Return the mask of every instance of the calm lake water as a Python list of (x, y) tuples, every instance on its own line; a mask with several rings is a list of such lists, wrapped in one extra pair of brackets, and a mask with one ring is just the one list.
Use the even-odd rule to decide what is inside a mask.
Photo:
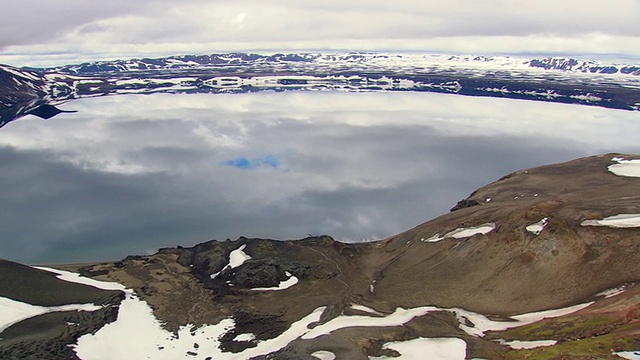
[(229, 95), (126, 95), (77, 100), (60, 106), (79, 113), (61, 115), (46, 122), (31, 116), (15, 121), (0, 131), (0, 159), (2, 166), (0, 204), (0, 258), (33, 263), (73, 262), (118, 259), (127, 255), (153, 252), (161, 246), (189, 245), (212, 239), (236, 238), (240, 236), (293, 239), (325, 233), (343, 241), (383, 239), (442, 214), (475, 189), (516, 170), (604, 152), (640, 153), (640, 113), (581, 106), (425, 93), (383, 93), (265, 92)]

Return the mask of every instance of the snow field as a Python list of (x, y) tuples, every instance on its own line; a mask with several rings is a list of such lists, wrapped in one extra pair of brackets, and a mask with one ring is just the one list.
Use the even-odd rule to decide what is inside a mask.
[[(148, 304), (137, 297), (132, 290), (126, 290), (125, 300), (121, 303), (117, 320), (105, 326), (94, 334), (84, 335), (78, 339), (78, 343), (72, 346), (77, 355), (84, 360), (102, 360), (128, 358), (167, 359), (205, 359), (209, 357), (216, 359), (244, 359), (280, 350), (296, 339), (313, 339), (343, 328), (401, 326), (414, 318), (436, 311), (449, 311), (457, 315), (462, 330), (474, 336), (483, 336), (487, 330), (503, 330), (536, 322), (544, 318), (562, 316), (579, 310), (591, 304), (587, 303), (570, 307), (513, 316), (511, 321), (494, 321), (481, 314), (457, 308), (441, 308), (430, 306), (408, 309), (399, 308), (387, 316), (341, 315), (309, 330), (310, 325), (319, 321), (326, 307), (319, 307), (306, 316), (292, 324), (290, 328), (276, 338), (257, 342), (252, 334), (239, 334), (235, 341), (256, 341), (257, 346), (238, 353), (223, 353), (219, 348), (220, 338), (235, 327), (233, 319), (225, 319), (217, 324), (196, 328), (191, 325), (182, 326), (175, 334), (163, 329), (161, 323), (154, 315)], [(452, 338), (439, 338), (433, 339), (419, 338), (408, 341), (384, 344), (389, 348), (400, 352), (403, 358), (411, 359), (429, 356), (444, 359), (464, 359), (466, 355), (466, 344), (463, 340)], [(64, 280), (110, 289), (121, 289), (122, 285), (96, 281), (63, 271), (53, 270)], [(542, 343), (512, 342), (510, 346), (548, 346), (550, 341)], [(351, 305), (354, 309), (377, 315), (381, 314), (374, 309), (361, 305)], [(245, 258), (240, 247), (229, 264), (237, 264)], [(332, 359), (333, 353), (324, 351), (314, 353), (318, 359)], [(20, 316), (29, 316), (32, 311), (25, 307)], [(470, 321), (474, 326), (466, 325)]]
[(352, 315), (354, 316), (341, 315), (329, 321), (314, 328), (302, 335), (301, 339), (313, 339), (331, 333), (336, 330), (353, 327), (377, 327), (400, 326), (410, 321), (416, 317), (425, 315), (432, 311), (438, 311), (437, 307), (430, 306), (426, 307), (421, 307), (413, 309), (409, 309), (397, 308), (395, 312), (384, 317), (373, 317), (361, 315)]
[(613, 353), (614, 354), (625, 359), (632, 360), (640, 360), (640, 350), (636, 351), (628, 351)]
[(35, 266), (34, 268), (41, 270), (46, 271), (57, 274), (57, 278), (61, 280), (69, 282), (82, 284), (94, 287), (99, 289), (106, 290), (119, 290), (124, 291), (125, 287), (118, 283), (101, 281), (81, 276), (80, 274), (56, 269), (44, 267), (39, 267)]
[[(484, 336), (485, 331), (499, 331), (531, 324), (546, 318), (551, 318), (558, 317), (572, 313), (582, 309), (594, 303), (589, 301), (588, 303), (580, 304), (573, 306), (559, 309), (555, 309), (517, 315), (510, 318), (516, 321), (497, 321), (491, 320), (484, 315), (457, 308), (448, 309), (456, 314), (460, 322), (460, 328), (464, 331), (473, 336)], [(465, 320), (469, 320), (475, 326), (467, 326)]]
[(625, 292), (627, 290), (627, 286), (623, 284), (623, 286), (605, 290), (595, 295), (598, 296), (603, 296), (606, 298), (610, 298), (618, 295)]
[(640, 177), (640, 160), (624, 160), (623, 158), (615, 157), (611, 160), (618, 163), (617, 164), (609, 165), (608, 170), (616, 175), (620, 176), (631, 177)]
[(327, 351), (317, 351), (313, 353), (310, 355), (320, 360), (335, 360), (336, 358), (335, 354), (331, 352)]
[(620, 214), (618, 215), (612, 216), (599, 220), (586, 220), (581, 223), (582, 226), (603, 226), (615, 228), (629, 228), (640, 227), (640, 214)]
[(513, 341), (507, 342), (505, 341), (500, 343), (508, 346), (513, 349), (530, 349), (534, 348), (548, 346), (553, 346), (558, 342), (554, 340), (549, 340), (527, 341), (519, 341), (515, 340), (517, 341)]
[(351, 305), (350, 308), (356, 310), (365, 312), (370, 313), (376, 315), (382, 316), (385, 315), (369, 307), (361, 305)]
[(290, 278), (284, 281), (281, 281), (279, 285), (275, 287), (263, 288), (253, 288), (250, 290), (259, 291), (275, 291), (288, 289), (298, 283), (298, 278), (294, 276), (293, 277), (291, 273), (287, 272), (286, 271), (286, 275)]
[(532, 233), (535, 235), (539, 235), (544, 229), (548, 223), (548, 219), (549, 218), (545, 217), (538, 222), (527, 226), (526, 229), (527, 231)]
[(246, 334), (241, 334), (236, 336), (234, 339), (234, 341), (239, 341), (237, 342), (246, 341), (255, 341), (256, 339), (255, 335), (252, 333), (244, 333)]
[(95, 311), (100, 309), (103, 307), (93, 304), (73, 304), (49, 307), (37, 306), (3, 297), (0, 297), (0, 333), (12, 325), (26, 319), (47, 313), (53, 312), (74, 311)]
[(486, 234), (490, 232), (495, 229), (495, 223), (487, 223), (477, 226), (478, 227), (461, 228), (451, 231), (447, 233), (441, 237), (438, 233), (431, 237), (427, 239), (421, 239), (422, 242), (437, 242), (442, 240), (446, 238), (453, 238), (458, 239), (467, 238), (477, 234)]
[(398, 342), (391, 342), (383, 344), (383, 349), (391, 349), (400, 352), (400, 357), (368, 357), (372, 360), (393, 359), (404, 359), (408, 360), (415, 359), (428, 359), (451, 360), (464, 360), (466, 357), (466, 351), (467, 345), (463, 340), (455, 338), (418, 338), (413, 340)]
[[(70, 311), (97, 311), (103, 307), (93, 304), (72, 304), (60, 306), (46, 307), (33, 305), (2, 297), (0, 297), (0, 333), (13, 324), (32, 317), (51, 312)], [(78, 274), (44, 267), (33, 267), (37, 269), (57, 274), (57, 278), (65, 281), (83, 284), (106, 290), (124, 290), (123, 286), (119, 284), (104, 282), (82, 277)]]
[(236, 268), (242, 265), (243, 263), (252, 258), (247, 254), (243, 252), (246, 247), (246, 243), (237, 249), (232, 251), (229, 256), (229, 262), (220, 272), (210, 275), (211, 279), (213, 279), (228, 268), (231, 269)]

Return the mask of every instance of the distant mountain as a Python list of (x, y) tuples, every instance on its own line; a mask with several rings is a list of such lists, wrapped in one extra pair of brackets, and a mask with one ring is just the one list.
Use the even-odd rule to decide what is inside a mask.
[(556, 70), (580, 72), (584, 73), (607, 74), (617, 74), (632, 75), (636, 76), (640, 75), (640, 66), (636, 65), (625, 65), (601, 64), (594, 61), (590, 61), (578, 60), (570, 58), (560, 58), (548, 57), (541, 59), (534, 59), (529, 61), (529, 65), (532, 67), (537, 67), (549, 70), (551, 69)]
[[(476, 191), (455, 206), (451, 212), (383, 241), (355, 244), (340, 243), (325, 235), (294, 241), (240, 238), (234, 241), (210, 241), (190, 247), (165, 248), (152, 255), (131, 256), (118, 262), (62, 266), (97, 280), (118, 282), (129, 289), (119, 306), (118, 319), (93, 335), (81, 335), (72, 349), (83, 359), (125, 358), (248, 359), (365, 359), (397, 356), (431, 358), (463, 359), (468, 358), (499, 359), (577, 359), (616, 358), (617, 353), (627, 356), (640, 349), (640, 209), (638, 205), (640, 182), (640, 155), (607, 154), (515, 172)], [(0, 358), (23, 358), (27, 353), (47, 359), (46, 344), (81, 320), (44, 319), (37, 315), (0, 331)], [(29, 271), (14, 272), (18, 265), (10, 265), (8, 272), (0, 266), (0, 277), (14, 282), (0, 286), (0, 297), (15, 299), (12, 290), (43, 274)], [(26, 339), (27, 322), (48, 324), (34, 329)], [(56, 289), (53, 284), (35, 292), (41, 297)], [(69, 275), (62, 278), (87, 283)], [(3, 310), (9, 315), (16, 304)], [(107, 356), (101, 349), (111, 349)]]
[(32, 108), (45, 104), (57, 104), (77, 98), (124, 94), (180, 93), (240, 93), (260, 91), (403, 91), (432, 92), (472, 96), (481, 96), (587, 105), (628, 110), (640, 110), (640, 65), (618, 65), (562, 58), (527, 59), (523, 58), (443, 55), (361, 53), (323, 54), (302, 53), (265, 55), (238, 53), (224, 54), (172, 56), (167, 58), (102, 61), (44, 69), (18, 69), (7, 66), (0, 67), (0, 126), (28, 113)]
[(46, 94), (46, 81), (40, 72), (22, 70), (8, 66), (0, 65), (0, 128), (15, 117), (26, 114), (31, 108), (37, 107), (38, 102), (42, 102)]
[(42, 71), (34, 70), (20, 69), (5, 65), (0, 65), (0, 128), (15, 119), (26, 115), (31, 114), (45, 118), (51, 117), (57, 111), (50, 108), (55, 104), (73, 98), (72, 89), (69, 84), (74, 82), (72, 80), (62, 81), (66, 76), (60, 76), (52, 74), (46, 74)]
[(315, 68), (330, 68), (347, 70), (359, 65), (377, 70), (399, 66), (418, 72), (422, 69), (435, 68), (483, 68), (489, 70), (539, 68), (546, 70), (554, 70), (595, 74), (603, 74), (640, 75), (640, 65), (608, 64), (570, 58), (554, 57), (535, 59), (501, 56), (469, 56), (426, 54), (345, 53), (330, 54), (310, 53), (299, 53), (266, 55), (242, 53), (226, 53), (222, 54), (173, 56), (164, 58), (151, 58), (92, 62), (75, 65), (70, 65), (48, 69), (50, 71), (71, 74), (96, 74), (108, 72), (127, 72), (153, 70), (169, 70), (227, 66), (266, 68), (281, 68), (301, 66)]

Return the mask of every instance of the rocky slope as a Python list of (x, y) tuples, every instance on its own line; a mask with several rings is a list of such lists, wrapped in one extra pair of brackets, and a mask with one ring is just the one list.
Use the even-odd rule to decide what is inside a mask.
[[(240, 358), (315, 359), (333, 355), (340, 359), (364, 359), (402, 354), (404, 350), (393, 350), (396, 342), (419, 344), (423, 352), (434, 337), (447, 352), (463, 351), (459, 358), (484, 358), (587, 359), (616, 358), (615, 352), (640, 350), (640, 284), (640, 168), (640, 156), (609, 154), (515, 172), (474, 192), (448, 213), (383, 241), (361, 244), (342, 244), (325, 235), (294, 241), (240, 238), (234, 241), (210, 241), (190, 247), (165, 248), (149, 256), (132, 256), (117, 262), (61, 267), (98, 279), (118, 282), (135, 291), (170, 332), (191, 329), (191, 336), (208, 324), (233, 323), (208, 341), (216, 350), (206, 350), (202, 341), (192, 341), (189, 350), (182, 353), (185, 358)], [(0, 354), (16, 359), (27, 343), (6, 342), (14, 332), (25, 334), (28, 324), (23, 320), (0, 333)], [(13, 264), (0, 270), (5, 279), (37, 279), (44, 275)], [(0, 295), (37, 305), (42, 300), (14, 295), (15, 283), (0, 287)], [(81, 331), (64, 337), (71, 344), (81, 334), (98, 328), (92, 320)], [(515, 315), (572, 306), (576, 307), (546, 315)], [(52, 333), (33, 331), (30, 336), (44, 339)], [(49, 285), (36, 293), (40, 297), (54, 290)], [(309, 328), (297, 324), (316, 315)], [(111, 296), (97, 303), (114, 303)], [(102, 312), (97, 317), (113, 321)], [(523, 344), (538, 348), (518, 349)], [(280, 340), (282, 344), (262, 350)], [(65, 288), (55, 294), (70, 294)]]
[[(602, 290), (637, 280), (640, 269), (635, 253), (640, 250), (639, 235), (637, 228), (617, 229), (580, 225), (586, 219), (598, 219), (617, 214), (636, 214), (640, 212), (640, 183), (638, 178), (617, 176), (607, 170), (613, 155), (581, 159), (563, 164), (547, 166), (513, 173), (474, 192), (466, 201), (480, 205), (461, 209), (421, 225), (386, 241), (384, 247), (393, 257), (378, 270), (377, 288), (389, 290), (388, 294), (411, 293), (401, 304), (411, 307), (424, 301), (445, 306), (459, 306), (485, 313), (516, 313), (563, 306), (574, 303)], [(473, 227), (489, 223), (494, 224), (496, 228), (486, 235), (476, 235), (466, 240), (448, 239), (431, 244), (426, 240), (438, 234), (444, 234), (459, 228)], [(527, 226), (537, 223), (546, 219), (544, 230), (537, 234), (527, 230)], [(428, 273), (430, 279), (426, 282), (407, 276), (411, 273)]]

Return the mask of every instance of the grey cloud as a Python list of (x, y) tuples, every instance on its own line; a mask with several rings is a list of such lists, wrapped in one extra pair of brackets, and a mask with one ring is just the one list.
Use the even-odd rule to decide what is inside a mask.
[[(391, 187), (365, 189), (347, 185), (331, 190), (306, 190), (300, 194), (283, 195), (283, 199), (273, 204), (257, 202), (240, 207), (201, 178), (182, 178), (160, 174), (130, 175), (108, 174), (75, 168), (51, 158), (47, 152), (20, 152), (3, 147), (3, 165), (12, 170), (2, 175), (2, 189), (11, 189), (0, 196), (2, 204), (13, 210), (2, 217), (3, 257), (33, 262), (78, 261), (111, 259), (168, 245), (188, 245), (213, 238), (221, 239), (243, 235), (283, 238), (303, 237), (306, 233), (328, 233), (339, 238), (359, 239), (373, 235), (388, 236), (441, 213), (476, 187), (520, 166), (575, 156), (577, 151), (561, 151), (548, 147), (544, 155), (521, 140), (486, 141), (455, 138), (432, 142), (437, 136), (424, 138), (419, 133), (402, 140), (411, 149), (423, 149), (414, 152), (402, 150), (377, 163), (378, 152), (373, 152), (371, 162), (360, 167), (336, 169), (330, 164), (320, 165), (311, 157), (302, 172), (309, 178), (323, 172), (329, 177), (336, 171), (353, 171), (358, 178), (363, 171), (371, 176), (376, 172), (408, 170), (395, 168), (388, 161), (396, 156), (402, 161), (413, 163), (416, 169), (428, 164), (439, 169), (440, 173), (416, 179), (415, 175)], [(142, 161), (153, 159), (196, 166), (193, 154), (202, 159), (201, 150), (189, 151), (160, 148), (144, 148)], [(354, 144), (343, 149), (348, 155), (360, 143), (381, 144), (389, 133), (383, 128), (374, 132), (354, 128), (349, 140)], [(360, 215), (370, 219), (371, 224), (358, 224), (354, 219)], [(326, 142), (316, 150), (322, 152), (338, 144)], [(339, 228), (325, 222), (330, 219), (345, 224)], [(419, 146), (423, 141), (431, 142), (430, 146)], [(258, 178), (253, 186), (261, 186)], [(250, 172), (240, 176), (253, 177)]]
[[(105, 25), (97, 21), (113, 19), (122, 16), (136, 16), (157, 18), (175, 3), (167, 0), (153, 1), (137, 1), (115, 0), (99, 2), (90, 2), (74, 0), (64, 0), (54, 1), (23, 0), (19, 1), (0, 1), (3, 10), (0, 14), (0, 48), (12, 45), (37, 44), (43, 44), (74, 31), (87, 34), (100, 32), (106, 29)], [(195, 2), (182, 0), (182, 4)]]
[(92, 3), (80, 1), (61, 1), (45, 2), (33, 0), (26, 0), (22, 1), (11, 1), (2, 5), (3, 10), (0, 16), (0, 47), (9, 45), (30, 44), (36, 44), (44, 42), (74, 29), (90, 23), (95, 20), (108, 18), (124, 13), (124, 3), (131, 3), (123, 1), (98, 2)]
[[(0, 48), (15, 45), (13, 58), (34, 64), (38, 59), (22, 58), (20, 54), (41, 54), (55, 63), (69, 57), (52, 57), (52, 53), (74, 54), (81, 58), (99, 58), (153, 56), (190, 52), (207, 53), (226, 49), (239, 50), (272, 49), (276, 51), (286, 48), (316, 49), (383, 50), (406, 47), (410, 50), (441, 51), (448, 49), (455, 52), (477, 47), (478, 42), (486, 49), (479, 52), (511, 51), (557, 51), (561, 48), (571, 52), (609, 52), (612, 41), (638, 41), (640, 26), (637, 20), (638, 1), (616, 0), (605, 5), (571, 0), (560, 2), (550, 0), (524, 4), (499, 0), (478, 2), (458, 1), (439, 2), (407, 1), (397, 4), (380, 0), (364, 2), (310, 1), (253, 1), (215, 2), (199, 0), (171, 2), (165, 0), (128, 2), (121, 0), (97, 3), (87, 3), (69, 0), (44, 3), (29, 1), (8, 3), (0, 17)], [(494, 43), (502, 37), (513, 38), (499, 47)], [(477, 38), (487, 38), (485, 44)], [(606, 39), (590, 39), (599, 36)]]
[[(26, 118), (12, 123), (0, 132), (0, 163), (4, 164), (0, 180), (0, 202), (5, 210), (0, 215), (0, 257), (27, 262), (59, 262), (105, 260), (153, 251), (162, 246), (191, 245), (202, 241), (247, 236), (294, 239), (321, 233), (352, 240), (393, 235), (441, 214), (477, 188), (515, 170), (607, 151), (640, 152), (635, 136), (640, 125), (636, 113), (572, 106), (420, 94), (359, 94), (267, 93), (227, 96), (185, 95), (88, 99), (69, 104), (81, 112), (45, 122)], [(274, 154), (282, 161), (278, 168), (262, 167), (246, 170), (221, 165), (225, 160), (257, 157)], [(574, 126), (578, 117), (582, 125)]]

